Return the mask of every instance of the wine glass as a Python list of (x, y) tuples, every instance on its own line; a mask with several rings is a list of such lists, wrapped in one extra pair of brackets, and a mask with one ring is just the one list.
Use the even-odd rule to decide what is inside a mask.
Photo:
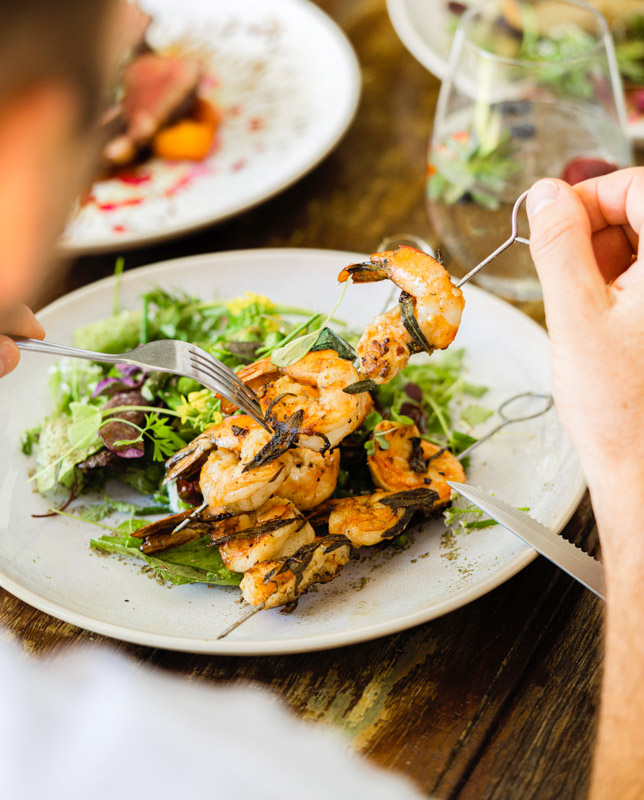
[[(545, 0), (532, 3), (512, 0), (493, 0), (463, 13), (455, 35), (446, 76), (440, 92), (428, 159), (427, 198), (430, 217), (440, 239), (465, 274), (509, 236), (511, 210), (519, 194), (543, 176), (561, 177), (571, 183), (632, 164), (631, 147), (624, 131), (625, 117), (624, 100), (612, 42), (604, 17), (578, 0)], [(477, 283), (507, 298), (520, 301), (538, 300), (542, 293), (527, 247), (515, 244), (479, 273)], [(520, 235), (528, 236), (526, 219), (520, 220)]]

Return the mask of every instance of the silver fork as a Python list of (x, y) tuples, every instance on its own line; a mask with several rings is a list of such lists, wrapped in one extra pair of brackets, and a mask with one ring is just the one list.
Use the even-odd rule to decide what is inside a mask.
[(68, 346), (17, 336), (10, 336), (21, 350), (39, 352), (58, 356), (78, 358), (104, 363), (133, 365), (148, 371), (155, 371), (189, 377), (199, 382), (206, 388), (223, 396), (248, 414), (266, 430), (272, 432), (265, 420), (256, 395), (233, 371), (200, 347), (178, 340), (161, 340), (145, 344), (124, 353), (115, 355), (85, 350)]

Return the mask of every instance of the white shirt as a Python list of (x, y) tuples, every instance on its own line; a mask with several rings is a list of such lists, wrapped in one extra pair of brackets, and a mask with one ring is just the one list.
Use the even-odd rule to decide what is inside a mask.
[(50, 661), (35, 661), (5, 641), (0, 641), (0, 796), (9, 800), (183, 800), (225, 800), (419, 800), (420, 796), (405, 779), (379, 770), (351, 752), (339, 733), (298, 721), (265, 691), (243, 688), (214, 688), (189, 679), (167, 676), (101, 650), (81, 651)]

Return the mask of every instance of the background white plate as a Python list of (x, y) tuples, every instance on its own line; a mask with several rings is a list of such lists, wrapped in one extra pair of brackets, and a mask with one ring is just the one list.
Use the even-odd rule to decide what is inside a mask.
[(142, 0), (142, 6), (155, 17), (148, 39), (158, 48), (181, 41), (201, 47), (212, 67), (209, 73), (216, 83), (204, 90), (224, 113), (216, 151), (202, 162), (170, 162), (153, 158), (137, 171), (149, 180), (128, 183), (115, 179), (94, 183), (91, 201), (74, 213), (59, 244), (64, 251), (76, 254), (111, 250), (163, 240), (220, 221), (257, 204), (286, 188), (315, 166), (337, 144), (351, 122), (360, 96), (360, 68), (349, 42), (334, 22), (309, 0), (236, 0), (232, 3), (209, 0)]
[[(457, 18), (449, 12), (447, 0), (387, 0), (388, 13), (394, 29), (405, 46), (418, 61), (441, 80), (445, 77), (452, 41), (454, 28)], [(644, 143), (644, 118), (634, 115), (627, 120), (626, 133), (635, 142)], [(465, 0), (468, 8), (484, 4), (487, 0)]]
[[(19, 452), (19, 432), (36, 424), (52, 407), (46, 382), (48, 357), (26, 353), (19, 369), (0, 383), (0, 449), (5, 461), (0, 480), (0, 584), (21, 599), (57, 617), (102, 634), (145, 645), (197, 652), (240, 654), (287, 653), (345, 645), (401, 630), (458, 608), (502, 583), (533, 559), (535, 553), (502, 528), (496, 527), (457, 536), (451, 543), (444, 539), (445, 527), (440, 519), (413, 533), (408, 550), (363, 551), (360, 563), (350, 562), (339, 579), (304, 597), (295, 613), (262, 612), (221, 642), (213, 638), (241, 614), (238, 589), (200, 586), (167, 587), (146, 578), (137, 562), (94, 553), (87, 542), (97, 529), (66, 518), (33, 519), (30, 514), (47, 512), (49, 503), (25, 483), (32, 462)], [(342, 267), (364, 257), (359, 254), (316, 250), (266, 250), (230, 252), (175, 260), (125, 273), (121, 290), (127, 307), (136, 307), (138, 296), (152, 286), (180, 287), (205, 298), (234, 296), (248, 290), (274, 297), (282, 303), (328, 311), (340, 294), (335, 278)], [(520, 506), (528, 506), (535, 517), (559, 532), (576, 507), (585, 488), (577, 460), (552, 411), (538, 419), (510, 427), (473, 454), (469, 480)], [(466, 347), (470, 381), (491, 386), (483, 401), (492, 408), (521, 390), (549, 391), (548, 337), (540, 327), (509, 305), (469, 284), (465, 291), (467, 304), (455, 347)], [(70, 342), (73, 328), (111, 313), (113, 278), (109, 278), (61, 298), (40, 314), (50, 341)], [(392, 288), (386, 283), (350, 287), (338, 314), (360, 328), (380, 311)], [(480, 435), (495, 423), (493, 419), (475, 430)]]

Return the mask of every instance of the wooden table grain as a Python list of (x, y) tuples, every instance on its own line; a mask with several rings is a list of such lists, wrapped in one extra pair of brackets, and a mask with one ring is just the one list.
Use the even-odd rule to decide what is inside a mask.
[[(76, 647), (104, 647), (150, 667), (213, 684), (255, 684), (276, 693), (301, 718), (346, 731), (356, 749), (376, 763), (409, 776), (424, 792), (441, 798), (545, 800), (583, 798), (588, 784), (600, 682), (602, 607), (599, 600), (540, 557), (517, 576), (479, 600), (444, 617), (396, 635), (338, 650), (281, 657), (229, 658), (176, 653), (112, 641), (57, 620), (0, 591), (0, 625), (32, 657), (56, 657)], [(362, 65), (363, 95), (355, 122), (338, 148), (308, 176), (276, 198), (228, 222), (174, 242), (125, 253), (126, 268), (194, 253), (263, 246), (321, 247), (372, 252), (383, 236), (405, 230), (433, 240), (423, 201), (424, 161), (439, 85), (403, 48), (388, 21), (384, 0), (319, 0), (318, 4), (337, 21), (351, 39)], [(112, 273), (114, 257), (102, 255), (62, 266), (38, 297), (39, 304)], [(593, 551), (598, 545), (590, 503), (586, 496), (563, 535)]]

